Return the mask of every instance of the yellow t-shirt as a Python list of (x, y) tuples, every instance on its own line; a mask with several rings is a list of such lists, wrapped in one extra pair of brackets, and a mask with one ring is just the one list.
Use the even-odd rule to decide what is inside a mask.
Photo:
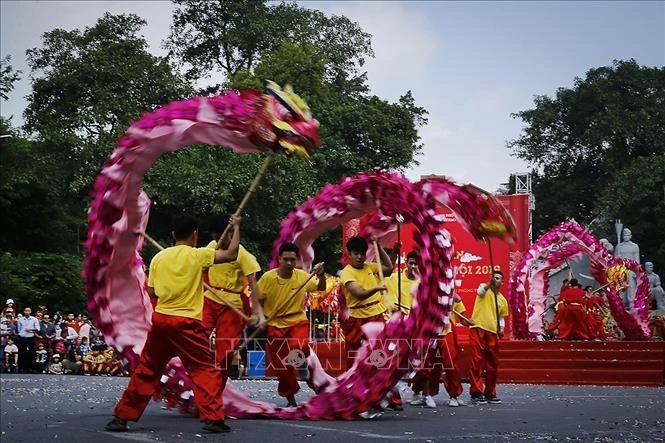
[(340, 278), (347, 306), (349, 309), (349, 316), (357, 318), (365, 318), (384, 313), (386, 308), (383, 302), (384, 297), (382, 293), (378, 292), (366, 299), (360, 300), (354, 297), (346, 288), (346, 284), (353, 281), (357, 282), (365, 291), (374, 288), (379, 285), (378, 268), (376, 263), (365, 263), (362, 269), (357, 269), (348, 264), (342, 271)]
[(293, 274), (290, 279), (284, 279), (279, 276), (278, 269), (274, 269), (265, 273), (258, 282), (259, 292), (259, 300), (263, 302), (263, 307), (266, 318), (272, 317), (275, 312), (276, 317), (268, 321), (268, 325), (281, 328), (288, 327), (302, 320), (307, 320), (304, 310), (304, 302), (306, 293), (317, 290), (318, 281), (317, 277), (312, 278), (299, 292), (294, 293), (309, 277), (308, 273), (299, 269), (294, 269)]
[(209, 248), (195, 248), (184, 245), (180, 245), (167, 248), (155, 255), (151, 262), (148, 282), (148, 286), (153, 287), (158, 298), (155, 311), (164, 314), (192, 318), (200, 320), (202, 316), (203, 302), (203, 292), (202, 277), (203, 269), (209, 267), (214, 263), (215, 251)]
[(459, 317), (451, 313), (453, 312), (464, 313), (466, 310), (465, 306), (462, 301), (454, 302), (450, 316), (449, 314), (450, 323), (448, 327), (441, 332), (440, 336), (444, 336), (451, 332), (452, 332), (452, 327), (459, 321)]
[[(493, 291), (488, 288), (484, 296), (477, 295), (475, 300), (473, 312), (471, 320), (476, 324), (470, 328), (480, 328), (490, 332), (497, 333), (497, 322), (495, 302), (495, 297)], [(503, 318), (508, 315), (508, 305), (506, 299), (499, 291), (498, 296), (499, 317)]]
[[(208, 271), (208, 276), (211, 286), (217, 289), (216, 294), (208, 290), (204, 291), (204, 296), (217, 303), (231, 305), (241, 310), (243, 309), (242, 296), (242, 292), (244, 288), (244, 278), (257, 272), (261, 269), (256, 258), (240, 244), (236, 261), (212, 265)], [(217, 241), (211, 241), (207, 247), (212, 249), (216, 249)]]
[[(401, 309), (404, 314), (408, 314), (412, 306), (413, 300), (411, 293), (413, 287), (419, 284), (419, 279), (409, 280), (405, 273), (402, 273), (400, 282), (401, 286)], [(398, 310), (398, 273), (394, 272), (386, 281), (386, 286), (388, 290), (388, 294), (390, 299), (390, 309), (392, 313)]]

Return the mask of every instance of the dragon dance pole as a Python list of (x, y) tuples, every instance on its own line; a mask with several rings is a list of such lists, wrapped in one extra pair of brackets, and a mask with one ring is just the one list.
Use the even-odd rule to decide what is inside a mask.
[[(491, 243), (491, 239), (488, 239), (487, 242), (489, 251), (490, 265), (490, 279), (492, 279), (494, 274), (494, 265), (492, 249)], [(497, 324), (497, 336), (499, 335), (500, 329), (499, 309), (498, 304), (498, 291), (494, 295), (495, 309)]]
[[(268, 168), (274, 159), (274, 155), (269, 155), (264, 161), (262, 165), (250, 186), (247, 192), (244, 196), (240, 204), (234, 214), (235, 216), (239, 217), (242, 212), (257, 189), (260, 183)], [(220, 249), (222, 241), (226, 236), (231, 228), (231, 224), (227, 225), (227, 226), (218, 240), (217, 249)]]
[[(378, 269), (380, 284), (384, 284), (385, 282), (382, 266), (380, 254), (380, 250), (378, 244), (376, 240), (374, 240), (373, 243), (375, 253), (375, 257)], [(390, 301), (388, 291), (385, 291), (383, 295), (384, 303), (388, 313), (390, 313)]]
[(401, 246), (401, 224), (398, 220), (397, 231), (397, 241), (400, 246), (397, 259), (398, 273), (397, 278), (398, 284), (397, 282), (398, 292), (398, 309), (400, 312), (402, 307), (401, 302), (402, 289), (401, 284), (401, 264), (402, 258), (401, 253), (402, 255)]

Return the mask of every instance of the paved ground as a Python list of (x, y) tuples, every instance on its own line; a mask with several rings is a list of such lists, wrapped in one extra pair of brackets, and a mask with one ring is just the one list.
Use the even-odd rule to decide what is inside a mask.
[[(262, 442), (301, 440), (332, 442), (413, 440), (422, 442), (447, 441), (489, 442), (535, 441), (646, 442), (665, 441), (665, 388), (579, 387), (520, 385), (501, 385), (498, 390), (504, 404), (453, 408), (442, 406), (436, 409), (407, 406), (403, 413), (389, 412), (374, 420), (347, 422), (298, 422), (263, 420), (229, 420), (232, 433), (215, 435), (202, 433), (197, 420), (162, 409), (159, 404), (151, 404), (140, 422), (132, 424), (130, 432), (122, 434), (107, 433), (101, 429), (110, 418), (114, 404), (128, 382), (127, 378), (1, 374), (0, 378), (1, 398), (1, 441), (5, 442), (105, 442), (136, 441), (199, 442), (203, 441)], [(273, 396), (277, 384), (272, 381), (242, 381), (241, 387), (252, 391), (256, 398), (279, 401)], [(445, 404), (446, 398), (436, 397), (437, 404)]]

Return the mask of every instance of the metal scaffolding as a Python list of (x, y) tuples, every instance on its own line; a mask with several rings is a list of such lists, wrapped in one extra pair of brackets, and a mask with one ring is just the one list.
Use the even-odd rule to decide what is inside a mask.
[(532, 213), (535, 208), (535, 198), (532, 192), (532, 185), (531, 174), (527, 172), (521, 173), (514, 173), (513, 175), (515, 178), (515, 194), (524, 194), (528, 195), (528, 226), (529, 244), (533, 243), (532, 242)]

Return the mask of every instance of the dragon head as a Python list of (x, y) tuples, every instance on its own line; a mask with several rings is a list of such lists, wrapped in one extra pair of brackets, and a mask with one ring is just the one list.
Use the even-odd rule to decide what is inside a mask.
[(308, 160), (321, 143), (318, 133), (319, 125), (318, 121), (313, 119), (309, 108), (305, 101), (294, 92), (289, 84), (283, 88), (271, 81), (267, 81), (268, 92), (261, 97), (261, 109), (256, 130), (256, 134), (262, 142), (270, 144), (273, 151), (280, 151)]

